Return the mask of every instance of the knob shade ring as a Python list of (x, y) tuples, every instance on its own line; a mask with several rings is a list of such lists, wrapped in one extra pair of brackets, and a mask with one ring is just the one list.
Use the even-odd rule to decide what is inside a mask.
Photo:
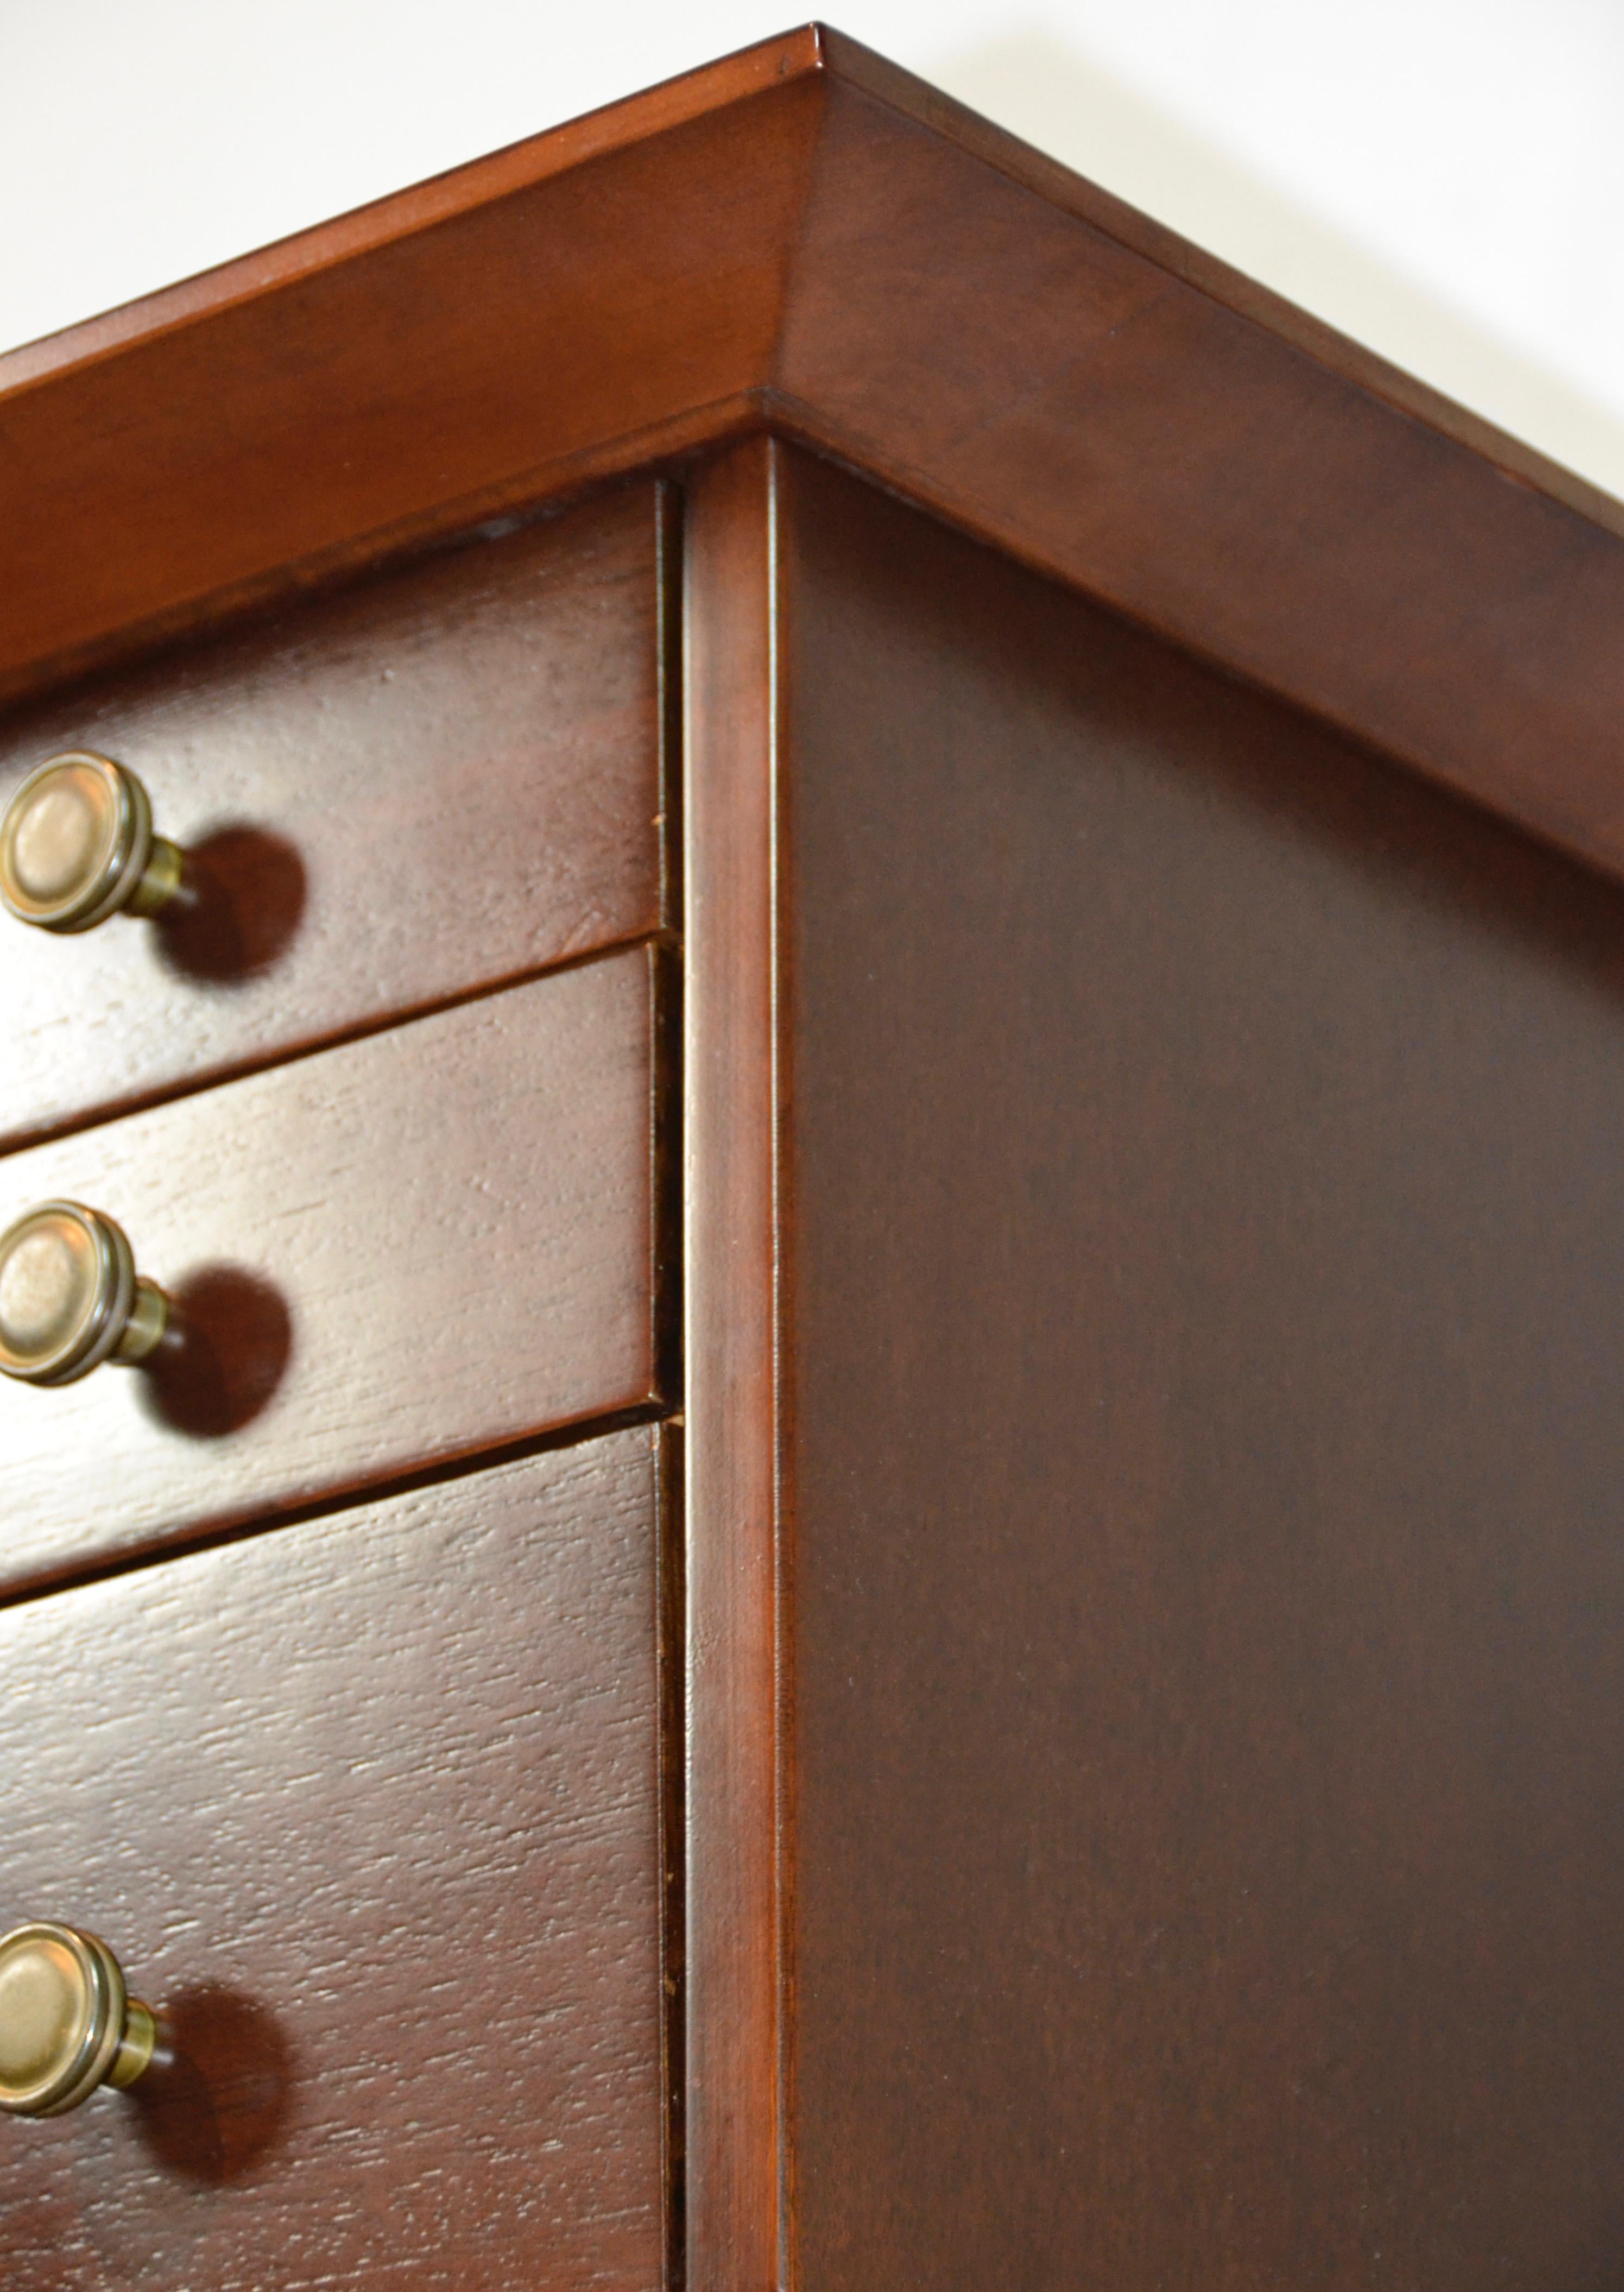
[[(61, 2114), (80, 2105), (109, 2076), (123, 2043), (130, 2004), (122, 1972), (110, 1949), (93, 1933), (49, 1922), (35, 1922), (0, 1938), (0, 2111), (40, 2118)], [(25, 2024), (21, 2046), (12, 2035), (19, 2021)]]
[[(55, 1387), (78, 1381), (118, 1351), (136, 1304), (137, 1279), (133, 1251), (125, 1234), (112, 1220), (76, 1202), (59, 1200), (38, 1205), (0, 1237), (0, 1373), (29, 1384)], [(85, 1301), (59, 1333), (47, 1330), (31, 1338), (28, 1330), (8, 1325), (4, 1309), (8, 1271), (30, 1242), (42, 1250), (55, 1239), (64, 1257), (78, 1245), (89, 1251), (90, 1271)]]
[[(155, 844), (151, 804), (141, 780), (116, 762), (90, 751), (68, 751), (48, 759), (22, 781), (0, 819), (0, 903), (17, 919), (60, 935), (89, 931), (136, 900), (153, 859)], [(66, 836), (53, 834), (53, 803)], [(35, 843), (48, 847), (43, 864), (33, 850)]]

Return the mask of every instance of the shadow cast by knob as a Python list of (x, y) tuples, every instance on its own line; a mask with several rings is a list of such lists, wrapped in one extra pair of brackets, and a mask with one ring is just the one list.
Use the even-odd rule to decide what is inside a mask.
[(259, 2003), (222, 1986), (203, 1986), (176, 1994), (163, 2006), (160, 2021), (164, 2046), (152, 2066), (129, 2093), (141, 2143), (156, 2162), (197, 2183), (215, 2187), (239, 2179), (274, 2146), (287, 2119), (295, 2066), (291, 2046), (272, 2015)]
[(240, 1431), (263, 1412), (283, 1381), (293, 1351), (292, 1320), (286, 1302), (271, 1285), (244, 1269), (225, 1265), (202, 1268), (170, 1293), (171, 1327), (145, 1367), (146, 1406), (167, 1428), (197, 1439), (218, 1439)]
[(222, 827), (187, 849), (180, 892), (155, 923), (159, 946), (167, 966), (192, 981), (220, 986), (246, 982), (272, 969), (292, 943), (303, 916), (307, 895), (306, 870), (298, 851), (283, 838), (248, 826), (232, 825)]

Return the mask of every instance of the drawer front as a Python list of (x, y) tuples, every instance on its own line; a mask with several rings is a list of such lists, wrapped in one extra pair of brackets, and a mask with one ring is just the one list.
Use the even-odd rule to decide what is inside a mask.
[(525, 2285), (653, 2292), (663, 2280), (657, 1434), (647, 1427), (14, 1608), (0, 1616), (0, 1755), (9, 1780), (0, 1906), (6, 1926), (41, 1915), (90, 1927), (118, 1951), (133, 1989), (174, 2023), (176, 2066), (54, 2120), (0, 2120), (0, 2200), (7, 2292), (95, 2292), (105, 2287), (257, 2292), (345, 2283), (508, 2292)]
[(136, 1369), (108, 1363), (77, 1384), (50, 1390), (0, 1380), (0, 1585), (39, 1581), (73, 1567), (400, 1475), (432, 1462), (647, 1403), (655, 1396), (653, 1012), (657, 957), (639, 948), (0, 1161), (0, 1222), (53, 1198), (87, 1203), (125, 1229), (141, 1271), (175, 1301), (180, 1340)]
[(400, 1013), (656, 930), (660, 923), (659, 493), (645, 486), (449, 553), (11, 716), (0, 730), (0, 804), (39, 761), (64, 748), (103, 752), (135, 772), (149, 791), (158, 832), (187, 847), (198, 898), (149, 922), (119, 916), (78, 936), (54, 936), (0, 915), (0, 1143), (18, 1142)]

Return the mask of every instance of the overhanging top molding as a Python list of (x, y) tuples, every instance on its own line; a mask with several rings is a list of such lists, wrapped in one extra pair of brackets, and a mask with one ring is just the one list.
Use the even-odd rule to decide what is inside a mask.
[(1624, 508), (852, 43), (814, 26), (786, 36), (0, 359), (0, 691), (17, 691), (416, 541), (747, 430), (772, 427), (833, 453), (1045, 570), (1340, 725), (1619, 876), (1624, 865)]

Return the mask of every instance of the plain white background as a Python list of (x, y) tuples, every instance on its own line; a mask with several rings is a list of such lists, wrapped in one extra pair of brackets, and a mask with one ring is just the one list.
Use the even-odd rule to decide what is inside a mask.
[[(1624, 0), (1071, 0), (1014, 15), (986, 0), (849, 0), (836, 20), (862, 38), (1614, 492), (1624, 496), (1624, 268), (1616, 251), (1624, 182)], [(796, 20), (770, 1), (701, 0), (682, 11), (613, 1), (566, 8), (507, 0), (0, 0), (0, 347), (33, 338), (777, 30)]]

